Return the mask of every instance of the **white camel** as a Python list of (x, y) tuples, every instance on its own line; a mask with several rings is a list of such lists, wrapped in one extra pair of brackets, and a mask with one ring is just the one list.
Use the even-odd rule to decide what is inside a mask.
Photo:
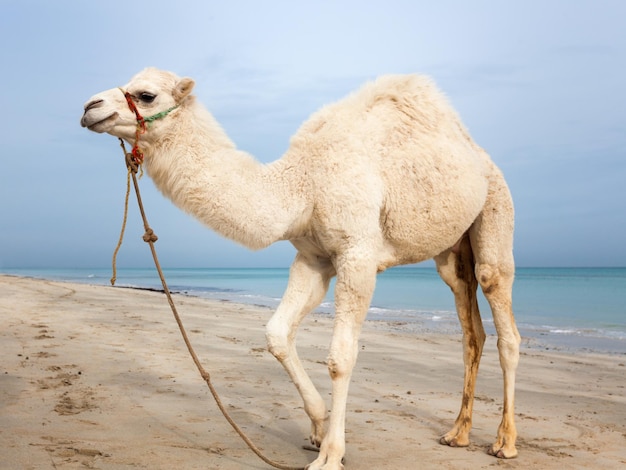
[[(309, 470), (343, 469), (346, 406), (350, 377), (357, 358), (359, 334), (374, 291), (377, 273), (390, 267), (434, 258), (439, 274), (452, 290), (463, 332), (464, 382), (460, 412), (451, 430), (439, 440), (452, 447), (469, 445), (475, 383), (485, 337), (476, 297), (478, 283), (491, 307), (498, 336), (497, 346), (504, 378), (503, 414), (495, 442), (487, 452), (501, 458), (515, 458), (514, 388), (520, 341), (510, 303), (515, 266), (512, 253), (514, 214), (510, 193), (501, 173), (483, 149), (474, 143), (452, 107), (427, 77), (413, 75), (385, 76), (367, 84), (355, 93), (316, 112), (296, 133), (286, 154), (271, 164), (261, 164), (248, 154), (238, 150), (209, 112), (191, 94), (195, 81), (149, 67), (135, 76), (123, 89), (116, 88), (94, 95), (85, 105), (81, 126), (135, 143), (139, 115), (156, 115), (138, 142), (145, 157), (145, 169), (158, 188), (179, 207), (224, 236), (255, 250), (281, 240), (289, 240), (297, 250), (284, 297), (265, 329), (269, 349), (286, 370), (304, 401), (304, 408), (311, 421), (311, 442), (319, 447), (319, 456), (308, 466)], [(296, 329), (303, 318), (321, 303), (333, 276), (337, 276), (334, 298), (335, 318), (327, 365), (332, 382), (332, 410), (328, 421), (327, 406), (302, 366), (295, 347)], [(125, 92), (137, 110), (136, 116), (127, 103)]]

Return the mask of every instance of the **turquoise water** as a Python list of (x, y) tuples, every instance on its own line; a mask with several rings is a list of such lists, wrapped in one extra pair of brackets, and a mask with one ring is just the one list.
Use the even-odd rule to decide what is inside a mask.
[[(517, 322), (528, 346), (561, 349), (585, 349), (626, 354), (626, 268), (518, 268), (514, 288), (513, 302)], [(414, 267), (391, 268), (379, 275), (376, 289), (367, 320), (393, 322), (392, 326), (410, 330), (460, 333), (451, 292), (438, 276), (434, 268)], [(196, 296), (273, 307), (277, 306), (287, 283), (288, 268), (246, 269), (165, 269), (166, 279), (171, 290)], [(3, 269), (2, 273), (49, 279), (108, 285), (111, 274), (110, 268), (98, 269)], [(154, 269), (120, 269), (117, 278), (117, 286), (148, 288), (161, 288), (159, 279)], [(480, 303), (487, 332), (493, 334), (493, 324), (487, 304), (481, 296)], [(332, 285), (327, 297), (317, 311), (332, 314)]]

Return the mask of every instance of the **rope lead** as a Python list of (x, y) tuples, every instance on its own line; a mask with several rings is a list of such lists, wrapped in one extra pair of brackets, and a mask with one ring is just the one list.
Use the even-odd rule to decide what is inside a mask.
[(119, 138), (121, 147), (124, 153), (127, 167), (127, 186), (123, 222), (119, 240), (113, 256), (113, 275), (110, 283), (114, 285), (116, 278), (116, 257), (121, 246), (127, 221), (128, 205), (130, 190), (130, 181), (132, 177), (135, 192), (145, 231), (142, 239), (149, 244), (157, 271), (169, 304), (186, 346), (201, 376), (205, 381), (218, 407), (227, 421), (247, 445), (259, 458), (272, 467), (282, 470), (304, 470), (304, 467), (290, 467), (273, 461), (266, 457), (235, 422), (229, 414), (212, 384), (210, 375), (204, 368), (200, 362), (192, 346), (174, 303), (159, 262), (154, 245), (158, 238), (154, 232), (149, 226), (142, 203), (136, 174), (141, 164), (134, 159), (132, 154), (126, 151), (123, 140)]

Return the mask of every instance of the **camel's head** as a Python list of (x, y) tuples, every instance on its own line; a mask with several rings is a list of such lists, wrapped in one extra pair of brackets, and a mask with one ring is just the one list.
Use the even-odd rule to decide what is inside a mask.
[[(137, 110), (145, 119), (181, 105), (190, 94), (194, 86), (194, 81), (189, 78), (181, 78), (170, 72), (160, 70), (153, 68), (148, 68), (133, 77), (128, 84), (120, 88), (114, 88), (95, 95), (87, 101), (84, 107), (84, 113), (81, 119), (81, 125), (92, 131), (100, 133), (105, 132), (117, 137), (130, 141), (134, 138), (137, 125), (137, 118), (126, 99), (125, 93), (128, 92)], [(146, 139), (150, 139), (150, 135), (146, 135)]]

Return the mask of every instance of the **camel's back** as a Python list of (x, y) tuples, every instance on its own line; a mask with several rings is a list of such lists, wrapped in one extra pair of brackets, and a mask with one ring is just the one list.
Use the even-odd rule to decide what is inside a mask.
[(428, 77), (419, 75), (388, 75), (369, 83), (353, 94), (314, 113), (308, 121), (303, 124), (291, 141), (291, 152), (304, 157), (306, 167), (324, 169), (328, 166), (337, 169), (344, 167), (378, 167), (375, 171), (389, 174), (388, 167), (395, 167), (399, 164), (431, 169), (439, 169), (451, 167), (463, 167), (467, 170), (483, 171), (486, 155), (472, 140), (457, 114), (444, 96)]
[(486, 153), (474, 143), (451, 105), (428, 77), (416, 75), (383, 76), (344, 99), (321, 109), (306, 122), (292, 139), (287, 158), (297, 158), (300, 165), (304, 165), (315, 195), (316, 207), (328, 207), (330, 212), (336, 211), (338, 206), (343, 206), (343, 211), (377, 217), (386, 239), (398, 249), (415, 250), (414, 237), (427, 235), (425, 259), (434, 255), (430, 251), (440, 249), (432, 245), (444, 245), (442, 250), (452, 245), (472, 223), (481, 211), (487, 195), (488, 181), (492, 166)]

